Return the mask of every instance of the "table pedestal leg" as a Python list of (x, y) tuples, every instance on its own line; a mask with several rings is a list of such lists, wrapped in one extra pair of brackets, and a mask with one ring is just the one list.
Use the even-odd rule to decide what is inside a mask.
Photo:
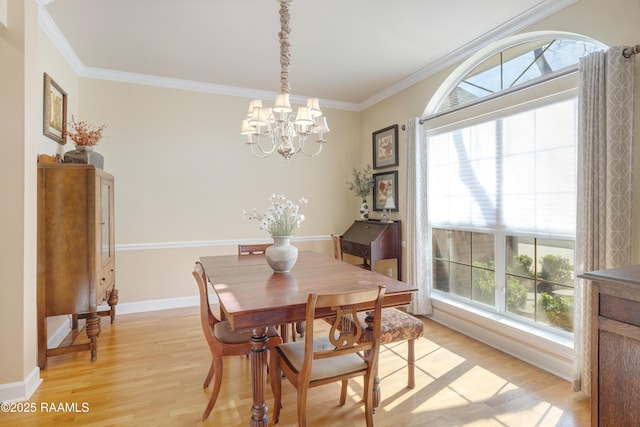
[(268, 408), (265, 402), (265, 393), (267, 352), (266, 343), (268, 338), (266, 326), (258, 328), (254, 328), (251, 340), (252, 346), (250, 355), (252, 382), (253, 404), (252, 408), (251, 423), (251, 427), (267, 427), (268, 423), (267, 412)]

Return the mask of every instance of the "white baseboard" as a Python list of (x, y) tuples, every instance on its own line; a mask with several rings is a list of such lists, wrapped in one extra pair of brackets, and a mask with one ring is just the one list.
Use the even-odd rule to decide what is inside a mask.
[[(180, 308), (198, 306), (199, 304), (199, 296), (192, 296), (190, 297), (183, 297), (157, 300), (153, 300), (118, 304), (116, 307), (116, 316), (122, 314), (129, 314), (138, 313), (161, 310)], [(210, 303), (217, 303), (217, 299), (214, 295), (210, 295)]]
[(0, 384), (0, 402), (14, 402), (25, 401), (29, 399), (38, 387), (42, 381), (40, 377), (40, 371), (38, 367), (35, 367), (23, 381), (14, 382), (12, 383)]
[(61, 325), (48, 337), (47, 344), (47, 348), (55, 348), (59, 346), (67, 335), (68, 335), (71, 330), (71, 321), (70, 317)]

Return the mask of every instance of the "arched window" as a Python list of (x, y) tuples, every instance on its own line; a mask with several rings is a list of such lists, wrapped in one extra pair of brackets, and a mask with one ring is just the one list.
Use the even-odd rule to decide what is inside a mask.
[(577, 64), (580, 57), (607, 46), (581, 36), (568, 34), (530, 33), (506, 39), (480, 52), (457, 68), (439, 89), (425, 110), (428, 147), (428, 200), (433, 268), (432, 288), (435, 294), (469, 304), (474, 307), (559, 334), (572, 333), (574, 243), (576, 210), (577, 94)]
[(532, 85), (558, 76), (568, 72), (575, 71), (579, 58), (595, 51), (605, 49), (606, 46), (598, 42), (575, 34), (539, 32), (520, 35), (503, 40), (479, 52), (459, 67), (435, 95), (425, 111), (426, 115), (438, 114), (457, 109), (461, 107), (479, 102), (488, 97), (497, 96), (526, 85)]

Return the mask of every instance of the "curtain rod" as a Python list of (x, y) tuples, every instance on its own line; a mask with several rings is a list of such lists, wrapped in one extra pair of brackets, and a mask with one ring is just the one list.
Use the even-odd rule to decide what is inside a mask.
[(635, 45), (635, 46), (628, 48), (623, 49), (622, 54), (625, 58), (629, 58), (633, 55), (640, 53), (640, 45)]

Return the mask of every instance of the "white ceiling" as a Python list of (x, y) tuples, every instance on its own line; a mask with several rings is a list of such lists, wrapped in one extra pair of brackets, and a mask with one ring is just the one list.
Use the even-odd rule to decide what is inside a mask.
[[(279, 0), (39, 0), (44, 7), (39, 16), (40, 25), (68, 59), (79, 75), (120, 80), (147, 80), (153, 84), (173, 86), (196, 85), (210, 91), (250, 97), (279, 92)], [(360, 110), (469, 55), (489, 42), (519, 30), (578, 0), (331, 0), (293, 0), (291, 4), (291, 56), (290, 79), (292, 95), (320, 97), (324, 105)]]

